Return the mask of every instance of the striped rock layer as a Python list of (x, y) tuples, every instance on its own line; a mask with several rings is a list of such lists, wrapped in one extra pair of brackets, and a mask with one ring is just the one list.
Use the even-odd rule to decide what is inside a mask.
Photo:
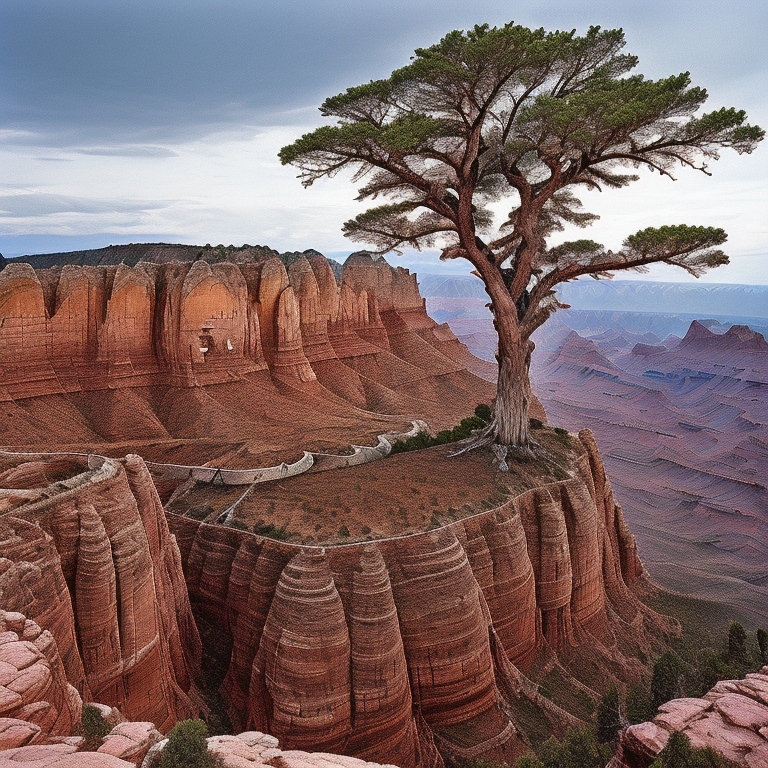
[(661, 618), (641, 604), (630, 588), (643, 572), (635, 547), (614, 499), (590, 432), (579, 433), (584, 450), (569, 479), (525, 492), (499, 507), (430, 532), (323, 549), (287, 544), (245, 532), (168, 514), (169, 526), (178, 539), (192, 605), (200, 616), (224, 629), (233, 639), (229, 669), (221, 689), (235, 728), (271, 732), (290, 749), (320, 749), (403, 766), (440, 765), (432, 737), (464, 723), (496, 722), (506, 696), (519, 685), (519, 670), (525, 671), (542, 648), (548, 645), (565, 660), (573, 652), (588, 653), (625, 679), (639, 674), (639, 663), (622, 655), (617, 646), (649, 649), (645, 629), (659, 626)]
[[(0, 610), (18, 612), (46, 631), (41, 635), (55, 645), (65, 679), (80, 698), (118, 707), (130, 719), (152, 721), (165, 731), (179, 719), (197, 714), (192, 676), (199, 665), (201, 645), (183, 577), (180, 556), (146, 466), (139, 457), (130, 456), (120, 463), (109, 461), (96, 472), (80, 466), (79, 483), (61, 487), (49, 486), (50, 494), (0, 518)], [(49, 727), (50, 732), (70, 733), (68, 725)]]

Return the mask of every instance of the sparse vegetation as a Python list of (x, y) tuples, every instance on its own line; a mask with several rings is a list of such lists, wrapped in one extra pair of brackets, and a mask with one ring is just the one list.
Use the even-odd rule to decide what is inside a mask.
[(683, 733), (678, 731), (671, 734), (665, 747), (655, 761), (651, 764), (650, 768), (735, 768), (735, 764), (710, 747), (700, 748), (692, 747), (689, 738)]
[(228, 527), (235, 528), (235, 529), (247, 531), (248, 527), (243, 521), (236, 519), (232, 519), (227, 523)]
[(537, 748), (535, 757), (527, 756), (518, 759), (515, 763), (515, 768), (604, 768), (613, 753), (609, 746), (600, 744), (593, 729), (586, 727), (569, 729), (562, 739), (550, 738)]
[(197, 719), (182, 721), (176, 724), (170, 733), (168, 743), (160, 754), (160, 758), (155, 768), (216, 768), (222, 764), (215, 756), (208, 751), (206, 740), (208, 736), (208, 730), (204, 721)]
[(85, 747), (87, 751), (95, 751), (100, 745), (103, 739), (111, 730), (111, 726), (104, 718), (99, 708), (91, 704), (87, 704), (82, 708), (81, 722), (86, 743)]
[(421, 449), (456, 442), (471, 437), (473, 430), (478, 430), (486, 426), (486, 422), (480, 417), (476, 415), (461, 420), (460, 424), (449, 430), (439, 431), (434, 437), (425, 432), (420, 432), (411, 437), (395, 441), (392, 446), (392, 454)]
[(262, 518), (253, 525), (253, 532), (259, 535), (282, 541), (286, 541), (290, 539), (292, 535), (286, 528), (285, 525), (279, 527), (274, 525), (274, 523), (266, 523)]
[(209, 505), (201, 505), (192, 507), (186, 512), (186, 516), (199, 521), (203, 520), (215, 512), (214, 508)]
[(611, 685), (599, 702), (596, 715), (597, 727), (597, 738), (602, 743), (615, 743), (622, 726), (621, 722), (618, 691), (615, 685)]

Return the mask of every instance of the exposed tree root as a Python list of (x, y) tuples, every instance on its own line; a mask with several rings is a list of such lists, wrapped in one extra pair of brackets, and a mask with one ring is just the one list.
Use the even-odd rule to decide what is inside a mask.
[(509, 468), (507, 461), (508, 454), (520, 459), (535, 459), (546, 455), (540, 444), (534, 441), (525, 446), (507, 445), (507, 446), (494, 442), (496, 429), (496, 422), (495, 420), (482, 429), (473, 431), (473, 436), (459, 442), (463, 447), (449, 455), (449, 457), (457, 457), (477, 449), (489, 446), (497, 459), (500, 471), (507, 472)]

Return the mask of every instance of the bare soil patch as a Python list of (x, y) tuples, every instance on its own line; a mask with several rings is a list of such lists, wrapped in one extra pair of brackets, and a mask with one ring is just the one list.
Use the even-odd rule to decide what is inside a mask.
[[(458, 448), (455, 444), (398, 454), (366, 465), (322, 472), (311, 472), (296, 477), (255, 485), (236, 510), (235, 525), (242, 525), (261, 534), (297, 543), (326, 545), (406, 535), (434, 528), (497, 506), (528, 489), (567, 478), (573, 459), (581, 450), (577, 440), (559, 435), (546, 428), (535, 432), (542, 446), (544, 456), (535, 460), (510, 460), (510, 472), (500, 473), (490, 450), (477, 450), (459, 457), (449, 457)], [(170, 504), (169, 511), (192, 515), (205, 506), (220, 513), (240, 496), (244, 489), (198, 483), (186, 495)]]

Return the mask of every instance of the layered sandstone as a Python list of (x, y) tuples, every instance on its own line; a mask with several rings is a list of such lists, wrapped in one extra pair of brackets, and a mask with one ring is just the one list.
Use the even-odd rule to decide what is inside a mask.
[(611, 764), (615, 768), (647, 768), (664, 748), (672, 732), (680, 731), (687, 735), (693, 747), (712, 747), (737, 765), (746, 768), (762, 768), (768, 764), (768, 667), (763, 667), (760, 673), (747, 674), (743, 680), (728, 680), (719, 682), (701, 698), (675, 699), (661, 706), (654, 721), (632, 726), (623, 732), (618, 755)]
[[(166, 731), (176, 720), (197, 713), (192, 677), (199, 664), (200, 642), (191, 612), (181, 569), (180, 556), (145, 464), (133, 455), (121, 462), (108, 460), (93, 470), (73, 457), (68, 479), (45, 483), (35, 499), (18, 504), (0, 518), (0, 608), (25, 614), (30, 628), (24, 631), (23, 641), (29, 645), (35, 625), (47, 630), (34, 642), (54, 645), (58, 662), (49, 664), (82, 698), (116, 706), (129, 718), (152, 720)], [(47, 462), (23, 462), (0, 475), (15, 485), (31, 486), (50, 477), (41, 467)], [(63, 718), (68, 711), (59, 697), (49, 703)], [(72, 723), (68, 723), (48, 729), (52, 732), (66, 731)], [(50, 464), (61, 467), (61, 458)]]
[[(309, 253), (293, 262), (288, 273), (282, 259), (261, 257), (249, 263), (168, 262), (98, 267), (67, 265), (37, 271), (28, 263), (9, 263), (0, 273), (0, 359), (6, 398), (100, 389), (107, 385), (142, 386), (161, 376), (169, 383), (182, 386), (223, 382), (267, 367), (276, 376), (306, 382), (317, 378), (311, 364), (378, 352), (389, 347), (382, 313), (413, 314), (418, 325), (429, 325), (414, 274), (363, 254), (349, 258), (339, 286), (328, 263), (321, 255)], [(328, 365), (318, 365), (328, 379)]]
[(672, 627), (641, 604), (630, 588), (643, 573), (632, 538), (626, 529), (590, 433), (579, 434), (582, 450), (570, 478), (522, 493), (499, 507), (421, 534), (326, 548), (291, 545), (235, 529), (208, 525), (169, 513), (169, 524), (178, 539), (194, 611), (232, 636), (233, 651), (222, 690), (235, 728), (253, 728), (276, 734), (289, 748), (316, 748), (394, 762), (404, 767), (439, 764), (433, 737), (438, 732), (444, 746), (455, 727), (474, 722), (486, 744), (516, 740), (515, 729), (503, 713), (505, 703), (538, 652), (549, 646), (566, 663), (572, 655), (583, 654), (609, 661), (614, 674), (629, 681), (639, 676), (641, 664), (625, 657), (616, 644), (648, 654), (652, 633)]
[[(364, 444), (414, 418), (425, 418), (435, 430), (451, 426), (493, 397), (494, 366), (475, 359), (445, 325), (439, 326), (427, 317), (414, 275), (362, 253), (351, 256), (338, 279), (330, 262), (315, 251), (295, 256), (288, 267), (276, 254), (261, 250), (240, 254), (236, 262), (172, 261), (161, 247), (151, 261), (102, 266), (54, 266), (44, 270), (14, 261), (0, 271), (0, 431), (4, 445), (43, 447), (82, 445), (106, 454), (109, 443), (118, 443), (153, 460), (241, 468), (294, 462), (304, 449), (333, 453), (349, 443)], [(171, 459), (160, 445), (182, 439)]]

